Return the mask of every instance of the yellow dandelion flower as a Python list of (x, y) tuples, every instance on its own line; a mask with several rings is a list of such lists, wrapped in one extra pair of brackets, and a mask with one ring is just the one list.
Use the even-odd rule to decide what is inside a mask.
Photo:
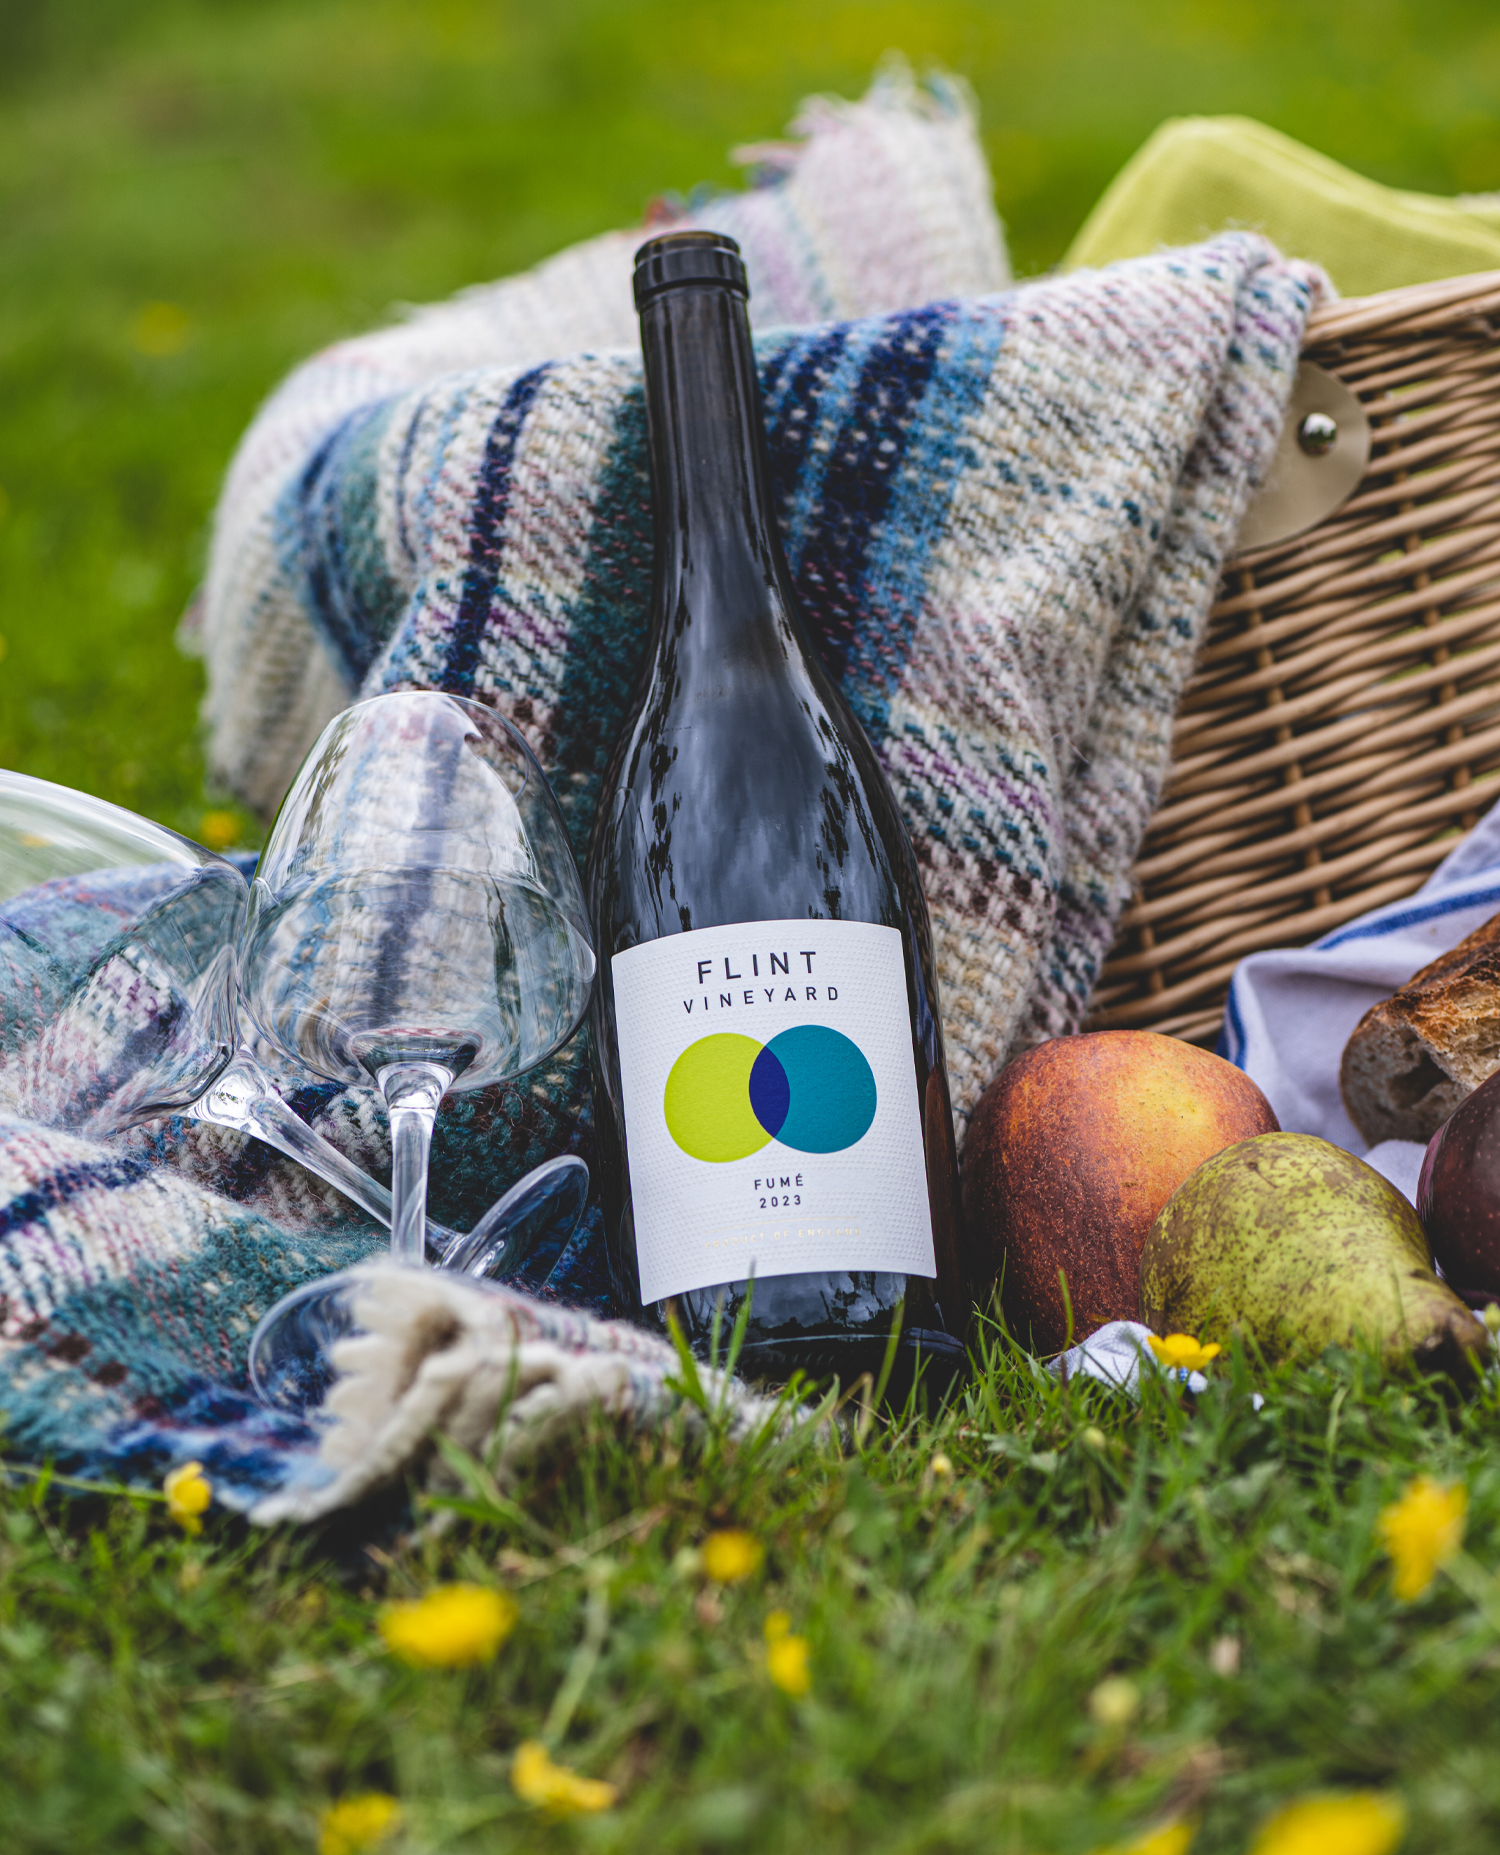
[(385, 1793), (369, 1792), (347, 1797), (325, 1809), (320, 1817), (318, 1848), (319, 1855), (361, 1855), (362, 1851), (373, 1849), (392, 1835), (399, 1825), (402, 1812), (398, 1799)]
[(192, 339), (192, 323), (181, 306), (171, 302), (159, 301), (145, 304), (133, 320), (130, 329), (130, 340), (139, 352), (157, 358), (169, 357), (180, 353)]
[(1277, 1812), (1261, 1829), (1252, 1847), (1251, 1855), (1390, 1855), (1401, 1839), (1406, 1823), (1406, 1810), (1400, 1798), (1392, 1794), (1368, 1791), (1314, 1795), (1297, 1800)]
[(1412, 1601), (1427, 1591), (1440, 1567), (1456, 1555), (1462, 1544), (1468, 1493), (1462, 1485), (1445, 1486), (1427, 1477), (1415, 1478), (1398, 1501), (1383, 1509), (1377, 1526), (1385, 1550), (1393, 1562), (1393, 1591), (1400, 1600)]
[(1127, 1843), (1096, 1851), (1094, 1855), (1186, 1855), (1195, 1837), (1197, 1828), (1196, 1822), (1179, 1820), (1148, 1831)]
[(1127, 1845), (1122, 1855), (1187, 1855), (1196, 1834), (1196, 1824), (1181, 1821), (1157, 1827)]
[(419, 1599), (385, 1606), (379, 1618), (379, 1629), (389, 1649), (412, 1664), (437, 1666), (458, 1666), (491, 1659), (518, 1619), (518, 1608), (509, 1594), (467, 1583), (455, 1583), (437, 1587)]
[(557, 1816), (599, 1812), (612, 1807), (618, 1795), (617, 1787), (604, 1781), (583, 1778), (569, 1768), (554, 1762), (544, 1745), (537, 1741), (527, 1741), (517, 1748), (511, 1768), (511, 1783), (516, 1794), (526, 1802)]
[(195, 1460), (181, 1465), (167, 1474), (163, 1484), (169, 1516), (189, 1535), (196, 1536), (202, 1532), (201, 1516), (213, 1502), (213, 1491), (200, 1463)]
[(708, 1578), (719, 1584), (730, 1584), (747, 1578), (759, 1568), (764, 1558), (764, 1546), (748, 1532), (738, 1529), (725, 1529), (710, 1534), (703, 1544), (701, 1557), (702, 1567)]
[(774, 1685), (793, 1697), (805, 1695), (811, 1689), (812, 1679), (809, 1664), (810, 1646), (807, 1638), (791, 1633), (791, 1619), (786, 1611), (777, 1609), (769, 1613), (764, 1626), (767, 1671)]
[(933, 1456), (929, 1465), (932, 1476), (936, 1479), (945, 1479), (951, 1477), (954, 1472), (953, 1464), (950, 1457), (945, 1453), (939, 1452)]
[(1202, 1371), (1224, 1350), (1218, 1342), (1203, 1345), (1190, 1336), (1182, 1334), (1170, 1334), (1163, 1340), (1152, 1334), (1148, 1336), (1149, 1345), (1158, 1362), (1169, 1370), (1184, 1369), (1190, 1371)]
[(222, 851), (233, 847), (238, 841), (241, 834), (239, 821), (235, 813), (227, 810), (208, 810), (200, 817), (198, 828), (199, 841), (211, 850)]
[(1123, 1729), (1135, 1718), (1140, 1706), (1140, 1693), (1135, 1684), (1123, 1676), (1106, 1677), (1090, 1693), (1088, 1704), (1091, 1714), (1098, 1724), (1108, 1729)]

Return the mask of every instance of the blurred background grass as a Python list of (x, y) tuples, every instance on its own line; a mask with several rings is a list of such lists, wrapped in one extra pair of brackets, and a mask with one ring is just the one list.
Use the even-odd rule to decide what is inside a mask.
[(1111, 175), (1166, 115), (1249, 113), (1380, 180), (1435, 192), (1500, 188), (1500, 10), (1493, 0), (1078, 0), (1048, 7), (1002, 0), (531, 0), (0, 0), (0, 763), (99, 792), (193, 833), (229, 842), (248, 822), (204, 793), (195, 725), (200, 673), (173, 645), (174, 627), (201, 571), (216, 488), (238, 434), (276, 379), (305, 352), (413, 302), (524, 266), (571, 240), (638, 219), (653, 194), (735, 182), (728, 147), (778, 134), (806, 93), (859, 94), (888, 47), (962, 72), (977, 90), (997, 194), (1020, 274), (1054, 263)]

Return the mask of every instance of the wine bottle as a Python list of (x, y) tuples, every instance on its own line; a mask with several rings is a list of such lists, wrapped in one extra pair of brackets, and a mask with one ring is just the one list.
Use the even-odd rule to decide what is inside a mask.
[(961, 1363), (970, 1292), (958, 1251), (953, 1135), (928, 917), (911, 846), (875, 751), (814, 649), (798, 606), (770, 504), (768, 457), (748, 319), (746, 274), (735, 241), (711, 232), (658, 236), (637, 251), (634, 289), (641, 322), (655, 549), (648, 655), (604, 782), (589, 860), (588, 887), (600, 961), (593, 1011), (596, 1115), (610, 1269), (621, 1312), (659, 1327), (672, 1312), (696, 1350), (706, 1351), (716, 1318), (726, 1337), (753, 1280), (740, 1367), (756, 1377), (878, 1373), (899, 1308), (901, 1379), (920, 1350), (945, 1377)]

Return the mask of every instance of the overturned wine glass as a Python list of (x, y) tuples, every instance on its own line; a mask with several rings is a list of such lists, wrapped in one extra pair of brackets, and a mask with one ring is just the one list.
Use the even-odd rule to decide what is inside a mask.
[(30, 1119), (101, 1136), (189, 1107), (230, 1063), (236, 1046), (235, 948), (246, 910), (247, 884), (235, 866), (166, 828), (83, 793), (17, 773), (0, 770), (0, 1104)]
[[(309, 1168), (381, 1222), (390, 1223), (391, 1194), (294, 1113), (241, 1039), (234, 960), (249, 897), (246, 882), (235, 865), (161, 825), (87, 794), (23, 774), (0, 770), (0, 1107), (43, 1124), (104, 1136), (174, 1112), (254, 1135)], [(567, 1156), (547, 1162), (516, 1183), (468, 1233), (431, 1227), (440, 1264), (478, 1275), (515, 1270), (541, 1241), (566, 1239), (587, 1201), (588, 1171), (582, 1160)]]
[[(428, 1161), (435, 1114), (443, 1095), (512, 1079), (542, 1061), (573, 1036), (587, 1008), (596, 965), (577, 870), (556, 800), (524, 738), (490, 708), (436, 691), (378, 695), (343, 712), (324, 729), (283, 802), (255, 874), (243, 946), (241, 982), (245, 1008), (258, 1030), (288, 1057), (328, 1080), (376, 1084), (388, 1108), (392, 1147), (391, 1256), (414, 1267), (423, 1262)], [(265, 1400), (304, 1409), (322, 1396), (330, 1343), (349, 1328), (352, 1275), (346, 1271), (293, 1291), (268, 1312), (251, 1340), (251, 1383)], [(560, 1198), (577, 1191), (576, 1177), (562, 1167), (548, 1177)]]

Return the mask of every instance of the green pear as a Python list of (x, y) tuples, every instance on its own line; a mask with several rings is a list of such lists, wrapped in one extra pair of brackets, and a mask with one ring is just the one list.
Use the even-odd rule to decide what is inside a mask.
[(1423, 1369), (1468, 1377), (1486, 1357), (1488, 1332), (1458, 1297), (1438, 1279), (1417, 1213), (1398, 1191), (1363, 1161), (1316, 1137), (1279, 1131), (1240, 1141), (1205, 1161), (1180, 1186), (1149, 1231), (1142, 1256), (1141, 1295), (1144, 1319), (1157, 1333), (1184, 1332), (1207, 1342), (1238, 1330), (1255, 1339), (1269, 1360), (1314, 1355), (1330, 1345), (1348, 1346), (1361, 1336), (1375, 1340), (1388, 1360), (1413, 1359)]

